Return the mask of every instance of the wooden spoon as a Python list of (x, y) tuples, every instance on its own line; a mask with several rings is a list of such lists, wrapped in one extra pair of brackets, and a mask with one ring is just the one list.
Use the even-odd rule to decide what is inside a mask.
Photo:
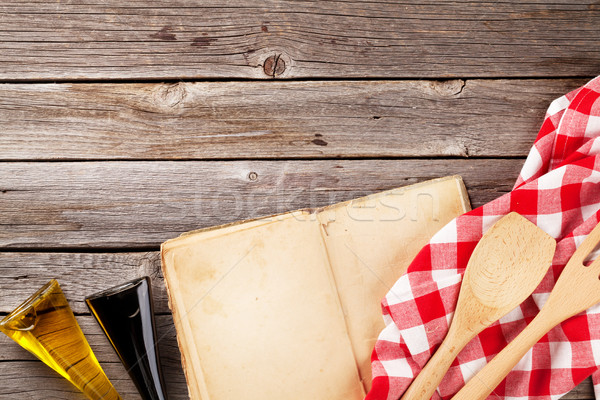
[(600, 256), (590, 266), (584, 266), (584, 261), (600, 241), (600, 224), (598, 224), (579, 247), (568, 262), (556, 283), (548, 299), (538, 314), (530, 324), (480, 371), (454, 396), (452, 400), (458, 400), (462, 399), (471, 400), (485, 399), (502, 381), (510, 371), (528, 351), (539, 340), (556, 325), (600, 302)]
[(443, 342), (403, 396), (402, 400), (430, 399), (455, 358), (468, 342), (484, 329), (516, 307), (526, 299), (540, 283), (552, 261), (556, 243), (554, 239), (523, 217), (516, 213), (510, 213), (493, 225), (483, 236), (475, 248), (467, 265), (460, 290), (456, 309), (448, 332)]

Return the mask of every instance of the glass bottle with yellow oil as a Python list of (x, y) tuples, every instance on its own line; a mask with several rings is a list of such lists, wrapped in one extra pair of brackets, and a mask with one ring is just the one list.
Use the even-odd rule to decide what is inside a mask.
[(57, 281), (53, 279), (45, 285), (7, 316), (0, 321), (0, 330), (72, 383), (91, 400), (121, 400), (120, 396), (107, 378), (84, 336), (62, 291)]

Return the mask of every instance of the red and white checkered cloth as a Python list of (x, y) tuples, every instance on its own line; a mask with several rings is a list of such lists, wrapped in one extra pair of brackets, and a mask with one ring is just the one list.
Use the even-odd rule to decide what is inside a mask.
[[(556, 239), (558, 244), (551, 268), (532, 296), (514, 310), (477, 336), (457, 357), (433, 398), (449, 399), (479, 370), (530, 322), (544, 303), (562, 269), (577, 247), (600, 220), (600, 77), (554, 101), (550, 106), (538, 136), (512, 192), (455, 219), (438, 232), (421, 251), (382, 301), (383, 314), (387, 326), (380, 334), (372, 355), (373, 386), (366, 400), (384, 399), (395, 400), (400, 397), (445, 337), (456, 303), (463, 271), (476, 244), (488, 227), (512, 210), (520, 213)], [(595, 306), (557, 326), (529, 351), (489, 398), (494, 399), (557, 399), (593, 373), (596, 396), (600, 400), (600, 306)]]

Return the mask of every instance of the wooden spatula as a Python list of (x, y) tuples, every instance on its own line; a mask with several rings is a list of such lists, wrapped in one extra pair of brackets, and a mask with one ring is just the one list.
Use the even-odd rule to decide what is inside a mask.
[(516, 307), (530, 295), (542, 280), (552, 260), (556, 244), (555, 240), (532, 223), (516, 213), (510, 213), (501, 219), (484, 234), (474, 250), (465, 271), (454, 316), (446, 337), (436, 352), (405, 393), (401, 400), (429, 400), (457, 355), (469, 341), (484, 329)]
[(485, 399), (502, 381), (510, 371), (528, 351), (539, 340), (556, 325), (600, 302), (600, 257), (588, 266), (584, 266), (584, 261), (600, 241), (600, 224), (598, 224), (574, 253), (562, 272), (553, 289), (548, 299), (538, 314), (530, 324), (480, 371), (454, 396), (452, 400), (472, 400)]

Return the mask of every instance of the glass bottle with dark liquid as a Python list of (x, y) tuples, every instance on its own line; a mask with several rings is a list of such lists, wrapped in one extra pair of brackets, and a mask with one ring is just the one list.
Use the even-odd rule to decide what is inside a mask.
[(154, 319), (152, 297), (149, 277), (143, 277), (95, 294), (86, 298), (86, 303), (98, 321), (138, 389), (144, 400), (165, 400), (164, 385), (159, 360)]
[(107, 378), (84, 336), (62, 291), (57, 281), (53, 279), (39, 290), (7, 316), (0, 321), (0, 330), (72, 383), (91, 400), (121, 400), (120, 396)]

